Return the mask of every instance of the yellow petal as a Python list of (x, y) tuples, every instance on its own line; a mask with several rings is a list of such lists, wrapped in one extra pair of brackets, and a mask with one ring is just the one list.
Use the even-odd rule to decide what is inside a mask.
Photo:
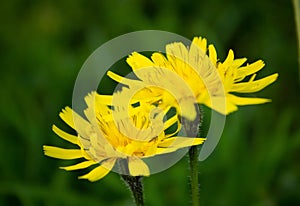
[(181, 101), (178, 106), (176, 105), (178, 110), (180, 113), (180, 115), (186, 118), (190, 121), (192, 121), (196, 118), (197, 114), (195, 106), (195, 102), (193, 100), (187, 99), (185, 99)]
[(83, 162), (73, 165), (64, 167), (60, 167), (60, 169), (63, 169), (68, 171), (82, 169), (86, 168), (92, 165), (97, 164), (97, 162), (90, 160)]
[(230, 98), (229, 100), (228, 98), (226, 101), (226, 109), (225, 111), (220, 108), (215, 109), (216, 111), (222, 114), (227, 115), (233, 112), (238, 110), (238, 107), (237, 107), (235, 102), (231, 102)]
[(172, 136), (179, 132), (181, 128), (181, 126), (178, 115), (175, 115), (173, 116), (167, 120), (164, 124), (164, 130), (165, 130), (172, 126), (176, 123), (177, 123), (177, 127), (176, 130), (171, 133), (165, 134), (164, 137), (167, 138)]
[(133, 71), (136, 70), (151, 67), (153, 66), (153, 62), (151, 60), (144, 56), (136, 52), (133, 52), (126, 60), (126, 61), (130, 67), (131, 67)]
[(230, 113), (231, 113), (238, 110), (238, 108), (235, 103), (236, 102), (232, 102), (229, 98), (227, 94), (226, 97), (227, 98), (221, 97), (214, 97), (214, 101), (213, 99), (214, 104), (212, 105), (210, 101), (206, 102), (205, 105), (220, 113), (220, 114), (227, 115)]
[(70, 107), (66, 106), (68, 107), (64, 107), (66, 108), (61, 111), (59, 115), (63, 121), (67, 123), (68, 125), (74, 129), (75, 129), (75, 127), (73, 117), (73, 111)]
[(150, 171), (148, 167), (144, 162), (144, 161), (137, 157), (131, 156), (133, 157), (129, 157), (128, 164), (129, 172), (131, 176), (148, 176), (150, 175)]
[[(98, 97), (96, 92), (92, 92), (85, 97), (85, 101), (87, 105), (87, 109), (84, 110), (84, 113), (91, 125), (96, 125), (98, 124), (97, 115), (99, 116), (98, 112), (101, 111), (101, 117), (103, 117), (105, 113), (106, 114), (110, 114), (110, 110), (109, 110), (108, 106), (102, 103), (97, 97)], [(107, 105), (110, 105), (112, 104), (111, 103)]]
[(114, 165), (116, 161), (116, 159), (115, 158), (111, 158), (104, 162), (99, 166), (94, 169), (87, 174), (79, 177), (79, 179), (87, 179), (92, 182), (96, 181), (102, 178), (108, 174), (110, 172)]
[(83, 133), (81, 134), (84, 135), (86, 134), (84, 130), (89, 127), (90, 127), (89, 123), (79, 115), (75, 112), (69, 107), (66, 107), (59, 115), (63, 121), (65, 121), (68, 125), (74, 129), (79, 133)]
[(175, 57), (181, 60), (182, 61), (187, 61), (188, 59), (188, 51), (186, 47), (183, 43), (179, 42), (175, 42), (177, 43), (173, 43), (166, 45), (166, 50), (167, 56), (170, 56)]
[(180, 148), (189, 147), (189, 146), (202, 144), (204, 142), (205, 138), (199, 138), (185, 137), (175, 136), (177, 137), (173, 137), (163, 140), (160, 144), (159, 142), (158, 147), (167, 147)]
[(79, 149), (66, 149), (50, 146), (43, 146), (44, 152), (45, 155), (48, 156), (55, 158), (63, 159), (70, 160), (68, 159), (73, 159), (82, 158), (83, 156), (82, 151)]
[(155, 155), (165, 154), (174, 152), (178, 150), (178, 148), (168, 147), (165, 148), (165, 147), (161, 148), (157, 148), (155, 153), (157, 154)]
[[(90, 93), (84, 98), (84, 99), (86, 103), (88, 108), (91, 107), (91, 108), (95, 108), (96, 103), (97, 104), (98, 107), (98, 105), (97, 103), (99, 102), (96, 102), (96, 94), (98, 94), (94, 91)], [(101, 103), (100, 105), (102, 105)]]
[(96, 101), (98, 102), (102, 102), (100, 103), (107, 105), (111, 105), (112, 99), (113, 96), (111, 95), (101, 95), (97, 94), (96, 99), (97, 97)]
[(162, 80), (162, 78), (168, 78), (165, 73), (164, 71), (165, 69), (157, 67), (151, 66), (148, 67), (144, 69), (137, 70), (134, 72), (137, 77), (144, 82), (145, 82), (145, 86), (148, 85), (159, 85), (159, 84)]
[(217, 64), (217, 53), (215, 47), (213, 45), (209, 45), (208, 50), (209, 48), (209, 57), (211, 61), (214, 65), (216, 68)]
[(227, 66), (229, 66), (233, 63), (234, 59), (234, 54), (233, 50), (230, 49), (228, 53), (227, 58), (225, 60), (222, 64), (226, 67)]
[(77, 145), (79, 145), (79, 142), (78, 137), (67, 133), (63, 131), (54, 125), (53, 124), (52, 129), (58, 136), (59, 136), (65, 140)]
[(205, 38), (199, 37), (194, 37), (193, 42), (192, 40), (192, 44), (195, 44), (196, 45), (204, 51), (205, 54), (207, 50), (207, 40)]
[(164, 68), (168, 68), (169, 64), (167, 60), (163, 54), (156, 52), (153, 54), (152, 54), (151, 58), (154, 64), (160, 67)]
[(167, 120), (164, 124), (164, 130), (167, 129), (173, 125), (177, 122), (179, 123), (178, 117), (179, 116), (175, 115), (173, 116)]
[(107, 74), (109, 77), (117, 82), (119, 82), (119, 83), (123, 81), (124, 77), (121, 76), (114, 73), (115, 72), (108, 71)]
[[(160, 88), (148, 87), (149, 88), (144, 88), (140, 90), (136, 93), (134, 95), (132, 99), (135, 101), (140, 103), (141, 107), (148, 105), (148, 103), (153, 104), (151, 103), (159, 102), (159, 99), (160, 101), (162, 97), (160, 96), (164, 93), (163, 92)], [(144, 103), (146, 104), (143, 104)]]
[(166, 45), (166, 49), (167, 57), (168, 60), (172, 66), (173, 70), (174, 70), (179, 74), (177, 75), (182, 76), (184, 72), (187, 68), (188, 58), (188, 51), (185, 45), (177, 42), (178, 43), (173, 43)]
[(277, 73), (272, 75), (271, 75), (262, 79), (261, 79), (254, 81), (247, 82), (237, 83), (232, 86), (231, 92), (248, 93), (256, 92), (261, 90), (275, 81), (277, 80), (278, 74)]
[(232, 67), (237, 68), (241, 67), (247, 60), (247, 58), (236, 58), (238, 59), (234, 59), (232, 66)]
[(228, 101), (228, 98), (223, 95), (225, 94), (222, 94), (218, 96), (211, 96), (208, 94), (204, 94), (200, 100), (199, 98), (199, 103), (201, 103), (214, 110), (220, 113), (225, 115), (228, 114), (228, 111), (236, 111), (237, 109), (237, 107)]
[(115, 80), (115, 81), (125, 85), (132, 86), (137, 85), (141, 85), (142, 82), (140, 81), (126, 78), (114, 73), (115, 72), (108, 71), (107, 74), (111, 79)]
[(270, 99), (260, 98), (252, 98), (242, 97), (238, 97), (234, 95), (230, 94), (226, 95), (228, 96), (229, 101), (237, 105), (246, 105), (261, 104), (266, 103), (271, 101)]
[[(206, 54), (206, 47), (205, 50), (204, 50), (196, 44), (192, 43), (189, 50), (189, 54), (188, 59), (186, 59), (188, 65), (194, 70), (203, 78), (204, 77), (203, 74), (204, 74), (208, 71), (204, 71), (203, 67), (205, 70), (209, 70), (210, 64), (212, 65), (212, 62), (211, 62)], [(187, 74), (190, 76), (193, 74)], [(185, 69), (183, 68), (178, 68), (181, 69)], [(206, 46), (206, 43), (205, 44)]]
[(265, 64), (264, 63), (262, 60), (259, 60), (249, 65), (242, 67), (238, 68), (236, 71), (236, 81), (240, 81), (244, 79), (247, 76), (253, 74), (257, 72), (263, 68)]

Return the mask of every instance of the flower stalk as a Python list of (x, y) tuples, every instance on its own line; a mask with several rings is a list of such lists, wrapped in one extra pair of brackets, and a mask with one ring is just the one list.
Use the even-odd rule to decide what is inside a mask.
[(122, 178), (126, 183), (129, 187), (133, 195), (136, 205), (137, 206), (144, 206), (143, 190), (142, 177), (143, 176), (135, 176), (125, 175), (121, 175)]
[(120, 170), (121, 177), (128, 186), (133, 196), (136, 206), (144, 206), (143, 190), (142, 177), (143, 176), (131, 176), (129, 172), (128, 163), (127, 165), (127, 160), (123, 159), (121, 159), (118, 161), (118, 165)]
[(199, 186), (198, 167), (198, 158), (199, 150), (198, 146), (192, 146), (189, 151), (190, 172), (191, 189), (192, 197), (192, 205), (194, 206), (198, 206), (199, 204)]
[[(192, 199), (192, 205), (194, 206), (198, 206), (199, 204), (199, 179), (198, 175), (199, 173), (198, 166), (198, 162), (199, 146), (192, 146), (189, 151), (190, 174), (191, 193)], [(196, 137), (200, 136), (199, 132), (199, 128), (201, 123), (202, 118), (201, 114), (200, 109), (200, 108), (196, 110), (197, 114), (196, 118), (192, 121), (189, 121), (183, 117), (182, 124), (185, 129), (186, 133), (188, 137)]]

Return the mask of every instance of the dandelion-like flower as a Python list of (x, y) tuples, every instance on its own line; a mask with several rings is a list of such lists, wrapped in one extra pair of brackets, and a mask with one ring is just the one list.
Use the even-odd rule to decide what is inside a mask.
[[(153, 53), (150, 59), (136, 52), (132, 53), (127, 59), (127, 62), (131, 67), (136, 76), (143, 82), (154, 85), (160, 85), (164, 82), (170, 82), (173, 86), (172, 91), (178, 91), (180, 98), (175, 98), (179, 100), (178, 104), (184, 103), (188, 107), (191, 97), (181, 90), (182, 84), (178, 84), (165, 70), (171, 71), (183, 79), (193, 93), (197, 103), (204, 104), (213, 109), (221, 113), (226, 115), (237, 110), (239, 106), (243, 105), (260, 104), (271, 101), (269, 99), (249, 97), (239, 97), (235, 93), (253, 93), (261, 90), (272, 83), (277, 79), (278, 75), (277, 73), (255, 81), (256, 73), (264, 67), (263, 61), (259, 60), (251, 64), (244, 65), (247, 59), (246, 58), (234, 59), (234, 52), (230, 50), (227, 57), (224, 62), (220, 62), (217, 58), (216, 48), (212, 45), (207, 46), (207, 39), (195, 36), (189, 48), (182, 43), (177, 42), (166, 45), (166, 55), (159, 52)], [(154, 88), (151, 90), (152, 96), (161, 96), (160, 102), (163, 108), (170, 104), (176, 107), (176, 103), (173, 101), (170, 102), (170, 97), (160, 89)], [(141, 83), (136, 80), (126, 79), (112, 72), (108, 72), (109, 77), (117, 81), (126, 84), (130, 87), (136, 87), (134, 86)], [(180, 111), (181, 115), (191, 119), (195, 118), (195, 112), (187, 111)], [(150, 93), (148, 89), (145, 93)], [(249, 80), (246, 79), (250, 76)]]
[[(88, 173), (78, 178), (83, 179), (87, 179), (91, 181), (99, 180), (111, 171), (116, 163), (121, 163), (125, 171), (121, 171), (121, 173), (133, 176), (148, 176), (151, 170), (143, 160), (145, 158), (172, 152), (185, 147), (202, 144), (204, 140), (203, 138), (191, 138), (178, 136), (174, 136), (180, 129), (180, 124), (177, 124), (177, 130), (171, 133), (167, 133), (164, 131), (179, 121), (176, 114), (165, 121), (163, 119), (167, 111), (163, 111), (151, 105), (141, 103), (136, 106), (132, 106), (119, 101), (115, 104), (111, 103), (112, 107), (102, 103), (107, 101), (107, 96), (98, 95), (95, 91), (85, 97), (87, 108), (84, 112), (86, 119), (79, 115), (67, 106), (60, 114), (61, 119), (76, 131), (77, 135), (68, 134), (57, 127), (53, 125), (53, 131), (63, 139), (78, 146), (78, 149), (67, 149), (51, 146), (44, 146), (44, 151), (45, 155), (56, 158), (69, 160), (82, 158), (86, 160), (72, 166), (60, 167), (68, 171), (87, 168), (93, 165), (98, 165)], [(125, 87), (122, 92), (118, 92), (114, 94), (120, 100), (126, 89)]]

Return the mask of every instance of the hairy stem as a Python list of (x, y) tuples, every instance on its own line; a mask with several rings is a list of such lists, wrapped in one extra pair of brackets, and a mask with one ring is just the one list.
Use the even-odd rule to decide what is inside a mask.
[(199, 204), (199, 188), (198, 169), (198, 162), (199, 146), (192, 146), (189, 151), (190, 172), (191, 185), (192, 201), (192, 205), (194, 206), (198, 206)]
[(139, 176), (121, 175), (122, 179), (126, 182), (130, 189), (133, 195), (135, 202), (137, 206), (144, 206), (143, 191), (142, 177), (140, 176)]
[[(199, 146), (192, 146), (189, 151), (190, 174), (191, 193), (192, 197), (192, 205), (194, 206), (198, 206), (199, 204), (199, 189), (198, 166), (198, 162)], [(188, 119), (183, 118), (182, 123), (185, 129), (186, 133), (188, 137), (198, 137), (199, 135), (199, 125), (200, 127), (202, 117), (201, 116), (201, 111), (200, 113), (198, 109), (197, 111), (197, 116), (195, 120), (191, 121), (187, 120)]]

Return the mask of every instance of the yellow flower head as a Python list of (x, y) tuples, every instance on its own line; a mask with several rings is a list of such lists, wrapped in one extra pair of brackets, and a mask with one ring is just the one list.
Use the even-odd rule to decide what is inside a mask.
[[(177, 106), (175, 101), (171, 101), (169, 96), (160, 89), (154, 88), (151, 92), (153, 96), (160, 97), (161, 106), (166, 107), (171, 104), (178, 108), (181, 104), (185, 110), (179, 110), (179, 113), (191, 120), (195, 118), (195, 113), (190, 109), (186, 112), (187, 108), (195, 108), (190, 105), (194, 103), (190, 93), (186, 93), (187, 89), (181, 89), (185, 86), (190, 90), (197, 103), (204, 104), (217, 111), (225, 115), (237, 110), (237, 105), (263, 104), (271, 100), (260, 98), (249, 98), (236, 96), (231, 92), (240, 93), (252, 93), (261, 90), (276, 80), (279, 74), (274, 74), (259, 80), (255, 80), (256, 73), (263, 68), (264, 64), (260, 59), (252, 64), (242, 65), (246, 62), (246, 58), (234, 59), (234, 55), (232, 50), (230, 50), (227, 57), (224, 62), (219, 62), (217, 58), (217, 54), (213, 45), (207, 46), (207, 42), (205, 38), (195, 37), (188, 48), (182, 43), (171, 43), (166, 46), (166, 56), (158, 52), (153, 53), (150, 59), (136, 52), (132, 53), (127, 59), (127, 63), (131, 66), (132, 70), (141, 81), (123, 78), (109, 71), (108, 74), (112, 79), (127, 85), (132, 88), (142, 84), (160, 86), (163, 84), (170, 84), (174, 87), (164, 87), (171, 93), (176, 92)], [(184, 84), (180, 83), (177, 77), (175, 81), (175, 75), (171, 75), (166, 70), (174, 73), (182, 79)], [(249, 81), (244, 79), (251, 74)], [(148, 89), (145, 93), (149, 93)]]
[(63, 159), (73, 159), (84, 158), (85, 161), (71, 166), (61, 167), (62, 169), (71, 170), (83, 169), (93, 165), (98, 165), (87, 174), (78, 178), (94, 181), (99, 180), (111, 171), (115, 165), (119, 160), (123, 160), (122, 163), (126, 162), (125, 167), (127, 171), (120, 171), (126, 174), (133, 176), (147, 176), (151, 173), (147, 165), (142, 159), (157, 155), (173, 152), (180, 148), (201, 144), (205, 140), (202, 138), (190, 138), (174, 136), (180, 128), (180, 123), (175, 132), (171, 134), (165, 134), (165, 130), (179, 121), (176, 115), (163, 122), (163, 119), (166, 112), (159, 109), (151, 105), (141, 103), (137, 106), (128, 106), (124, 104), (126, 98), (123, 98), (127, 90), (124, 88), (122, 92), (118, 92), (114, 94), (118, 101), (110, 102), (112, 106), (108, 106), (102, 102), (113, 99), (107, 96), (100, 95), (95, 92), (93, 92), (86, 97), (87, 109), (84, 111), (86, 119), (74, 112), (71, 108), (67, 107), (60, 113), (60, 117), (71, 127), (77, 132), (77, 135), (68, 134), (57, 127), (53, 125), (53, 131), (62, 138), (78, 146), (78, 149), (65, 149), (52, 146), (44, 146), (45, 155), (56, 158)]

